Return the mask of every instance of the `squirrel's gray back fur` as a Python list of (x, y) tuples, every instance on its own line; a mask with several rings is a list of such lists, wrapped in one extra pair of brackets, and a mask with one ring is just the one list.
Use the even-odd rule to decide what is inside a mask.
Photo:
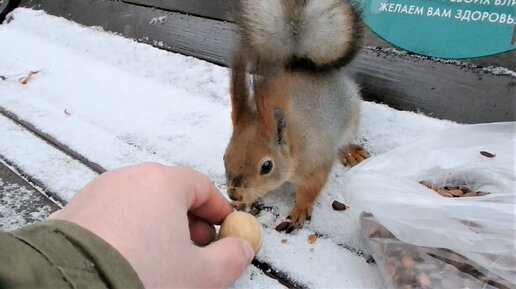
[(304, 69), (325, 70), (343, 66), (353, 59), (359, 47), (362, 30), (359, 20), (359, 13), (355, 5), (346, 0), (241, 0), (237, 12), (237, 21), (241, 29), (242, 43), (260, 64), (266, 63), (283, 64), (285, 67), (295, 69), (299, 67)]
[(337, 72), (322, 74), (316, 74), (297, 71), (292, 84), (293, 90), (289, 91), (289, 111), (287, 124), (295, 122), (296, 126), (290, 126), (297, 138), (301, 139), (305, 147), (298, 152), (305, 155), (300, 159), (313, 159), (313, 152), (328, 152), (317, 154), (317, 162), (332, 162), (337, 154), (339, 148), (348, 144), (354, 139), (360, 115), (360, 95), (358, 85), (348, 77)]

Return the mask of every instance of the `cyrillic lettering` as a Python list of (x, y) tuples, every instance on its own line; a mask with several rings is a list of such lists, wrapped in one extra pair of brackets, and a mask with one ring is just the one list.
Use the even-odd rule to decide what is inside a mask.
[(461, 21), (468, 21), (469, 23), (471, 15), (471, 11), (469, 10), (464, 11), (460, 9), (457, 10), (457, 15), (453, 18), (458, 19)]
[[(500, 19), (500, 14), (496, 13), (490, 13), (488, 19), (491, 22), (498, 22)], [(497, 18), (492, 19), (492, 16), (494, 16)]]
[(387, 4), (389, 3), (381, 2), (380, 5), (381, 5), (379, 10), (380, 12), (385, 11), (387, 11)]
[(482, 16), (482, 13), (479, 11), (473, 11), (471, 14), (471, 20), (476, 21), (480, 20)]
[(482, 14), (481, 21), (483, 21), (489, 17), (490, 15), (490, 13), (488, 12), (483, 12)]

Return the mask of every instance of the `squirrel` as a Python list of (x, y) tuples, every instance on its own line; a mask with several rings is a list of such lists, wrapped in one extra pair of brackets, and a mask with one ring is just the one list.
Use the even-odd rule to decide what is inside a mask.
[[(327, 181), (330, 172), (336, 159), (340, 159), (343, 164), (352, 166), (369, 157), (367, 152), (360, 146), (351, 143), (355, 136), (359, 122), (361, 97), (357, 84), (340, 72), (340, 68), (348, 64), (358, 52), (362, 33), (359, 10), (354, 4), (345, 0), (242, 0), (238, 3), (236, 21), (240, 31), (240, 40), (234, 52), (231, 66), (230, 85), (231, 113), (233, 132), (224, 156), (228, 195), (237, 209), (249, 208), (257, 199), (287, 183), (292, 184), (296, 192), (295, 204), (290, 213), (290, 231), (302, 227), (305, 221), (310, 219), (314, 202)], [(255, 72), (254, 84), (250, 85), (247, 76)]]

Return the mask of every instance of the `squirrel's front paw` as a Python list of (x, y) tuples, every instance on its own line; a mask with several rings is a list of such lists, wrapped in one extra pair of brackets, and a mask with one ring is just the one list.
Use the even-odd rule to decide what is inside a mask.
[(247, 206), (247, 203), (240, 201), (232, 201), (231, 204), (233, 208), (239, 211), (245, 210)]
[(312, 211), (312, 207), (306, 207), (300, 208), (297, 206), (291, 210), (289, 217), (292, 223), (299, 224), (301, 228), (304, 223), (305, 220), (310, 220), (311, 218)]
[(297, 206), (292, 209), (288, 218), (289, 220), (290, 218), (290, 224), (285, 229), (286, 233), (290, 233), (295, 230), (301, 228), (304, 224), (305, 220), (310, 220), (311, 218), (312, 211), (312, 207), (305, 207), (301, 208)]
[(358, 164), (369, 157), (369, 155), (367, 151), (361, 146), (359, 145), (351, 144), (339, 150), (339, 158), (343, 165), (352, 167)]

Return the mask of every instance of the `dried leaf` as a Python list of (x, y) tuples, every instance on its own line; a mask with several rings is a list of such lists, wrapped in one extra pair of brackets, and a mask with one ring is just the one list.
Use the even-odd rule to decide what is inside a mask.
[(308, 236), (308, 243), (310, 244), (314, 244), (316, 242), (317, 238), (316, 234), (312, 234)]
[(22, 77), (18, 79), (18, 82), (23, 85), (26, 85), (28, 82), (30, 78), (28, 77)]
[(279, 242), (281, 242), (281, 244), (285, 244), (289, 241), (287, 239), (283, 239)]
[(70, 116), (72, 114), (66, 109), (65, 108), (64, 113), (66, 116)]
[(4, 81), (7, 80), (7, 77), (6, 77), (2, 75), (0, 75), (0, 80)]
[(33, 77), (37, 76), (37, 74), (41, 71), (30, 71), (27, 75), (27, 76), (22, 77), (18, 79), (18, 82), (23, 85), (26, 85)]

